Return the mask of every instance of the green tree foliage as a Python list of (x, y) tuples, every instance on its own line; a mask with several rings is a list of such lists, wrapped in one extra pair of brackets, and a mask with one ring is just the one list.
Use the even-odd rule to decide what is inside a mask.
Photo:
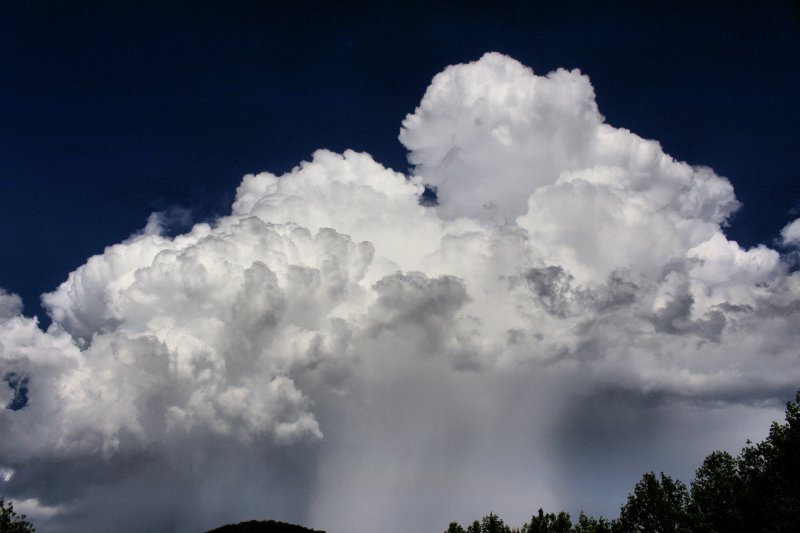
[(745, 530), (757, 532), (795, 532), (800, 524), (800, 391), (798, 391), (794, 402), (788, 401), (784, 424), (773, 423), (768, 436), (765, 441), (754, 445), (748, 442), (738, 459), (738, 468), (743, 488), (739, 501)]
[(31, 533), (36, 531), (31, 522), (27, 521), (25, 515), (17, 515), (13, 507), (12, 501), (6, 502), (4, 498), (0, 496), (0, 533)]
[(569, 533), (572, 529), (572, 524), (569, 514), (562, 511), (557, 515), (550, 513), (546, 513), (540, 508), (537, 515), (534, 515), (529, 523), (524, 524), (520, 533)]
[(444, 532), (447, 533), (466, 533), (464, 529), (461, 525), (456, 522), (451, 522), (448, 527), (448, 529)]
[(481, 523), (481, 533), (511, 533), (510, 528), (504, 524), (503, 520), (496, 515), (490, 512), (490, 513), (482, 518)]
[(475, 520), (467, 529), (467, 533), (481, 533), (481, 523), (477, 520)]
[(741, 508), (746, 502), (742, 501), (743, 490), (744, 486), (738, 470), (737, 460), (728, 453), (723, 451), (716, 451), (707, 456), (700, 468), (696, 471), (695, 478), (691, 483), (691, 502), (689, 508), (693, 531), (713, 533), (736, 533), (745, 531)]
[(645, 473), (641, 480), (635, 485), (633, 494), (629, 495), (627, 502), (621, 509), (619, 518), (613, 530), (620, 533), (675, 533), (688, 532), (689, 518), (687, 511), (689, 496), (686, 486), (678, 480), (673, 480), (662, 472), (659, 479), (654, 473)]
[(465, 530), (462, 526), (455, 522), (450, 523), (445, 533), (515, 533), (495, 514), (491, 512), (484, 516), (480, 521), (476, 520)]
[(598, 519), (588, 516), (581, 511), (577, 522), (573, 527), (573, 533), (612, 533), (612, 523), (601, 517)]

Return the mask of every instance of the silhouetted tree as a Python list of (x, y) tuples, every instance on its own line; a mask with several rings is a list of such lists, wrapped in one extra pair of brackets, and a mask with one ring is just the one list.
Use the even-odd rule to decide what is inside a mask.
[(745, 531), (741, 509), (743, 490), (743, 483), (738, 471), (737, 461), (729, 453), (722, 451), (715, 451), (708, 455), (701, 466), (696, 472), (695, 478), (691, 483), (691, 502), (689, 508), (692, 530), (701, 533), (736, 533)]
[(25, 514), (17, 515), (13, 507), (13, 502), (9, 501), (7, 503), (3, 497), (0, 497), (0, 533), (31, 533), (36, 531), (31, 522), (27, 521)]
[(448, 527), (448, 529), (444, 532), (447, 533), (466, 533), (463, 527), (459, 524), (455, 522), (451, 522)]
[(645, 473), (642, 479), (635, 485), (633, 494), (629, 495), (627, 502), (621, 509), (619, 519), (614, 525), (614, 531), (621, 533), (677, 533), (688, 532), (689, 518), (687, 511), (688, 493), (685, 485), (678, 480), (674, 481), (662, 472), (659, 480), (654, 473)]
[(481, 523), (481, 533), (510, 533), (510, 528), (504, 524), (502, 519), (490, 512), (490, 513), (482, 518)]
[(743, 485), (741, 500), (747, 504), (741, 506), (745, 530), (757, 532), (795, 532), (800, 522), (800, 391), (798, 391), (794, 402), (790, 401), (787, 405), (784, 425), (774, 422), (765, 441), (754, 445), (748, 442), (738, 459), (738, 466)]
[(521, 531), (523, 533), (569, 533), (572, 527), (572, 525), (569, 514), (562, 511), (557, 515), (550, 513), (545, 514), (540, 507), (537, 515), (534, 515), (529, 523), (524, 524)]
[(581, 512), (577, 522), (573, 527), (572, 531), (575, 533), (612, 533), (612, 523), (603, 518), (595, 519), (594, 517), (590, 517)]
[(481, 533), (481, 525), (479, 521), (475, 520), (467, 529), (467, 533)]

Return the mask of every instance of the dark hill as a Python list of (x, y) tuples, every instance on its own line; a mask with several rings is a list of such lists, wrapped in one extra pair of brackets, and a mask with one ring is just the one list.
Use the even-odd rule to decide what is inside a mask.
[(324, 531), (313, 530), (301, 526), (272, 520), (262, 521), (253, 520), (251, 521), (243, 522), (236, 524), (231, 524), (220, 527), (205, 533), (327, 533)]

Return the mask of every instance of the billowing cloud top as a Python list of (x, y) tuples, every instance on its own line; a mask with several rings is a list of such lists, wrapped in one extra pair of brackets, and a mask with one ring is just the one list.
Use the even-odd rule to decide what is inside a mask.
[[(491, 53), (473, 63), (449, 67), (434, 78), (419, 107), (404, 120), (399, 140), (408, 148), (414, 176), (396, 173), (361, 153), (319, 151), (286, 175), (245, 175), (229, 215), (173, 238), (162, 236), (155, 216), (144, 231), (92, 258), (42, 299), (53, 321), (47, 332), (22, 314), (18, 296), (0, 291), (0, 362), (6, 385), (0, 389), (2, 491), (19, 497), (53, 529), (106, 530), (120, 516), (135, 516), (142, 505), (124, 502), (134, 494), (149, 501), (153, 530), (191, 530), (271, 512), (338, 531), (387, 531), (413, 508), (421, 531), (461, 517), (462, 505), (520, 505), (588, 506), (565, 484), (575, 457), (625, 448), (635, 422), (612, 437), (610, 412), (663, 417), (636, 430), (658, 432), (677, 424), (694, 438), (689, 454), (732, 443), (701, 434), (703, 412), (731, 439), (754, 427), (730, 422), (746, 408), (759, 423), (800, 383), (800, 275), (789, 271), (778, 252), (761, 245), (747, 251), (725, 237), (722, 227), (738, 206), (731, 184), (712, 170), (673, 160), (657, 143), (603, 122), (589, 78), (577, 71), (558, 70), (542, 77), (507, 56)], [(437, 187), (439, 206), (420, 205), (423, 183)], [(588, 417), (602, 439), (593, 443), (575, 434)], [(785, 244), (800, 243), (797, 221), (782, 231)], [(446, 488), (449, 499), (432, 508), (425, 502)], [(215, 500), (205, 513), (196, 513), (197, 499)], [(518, 465), (538, 465), (537, 475), (527, 475)]]

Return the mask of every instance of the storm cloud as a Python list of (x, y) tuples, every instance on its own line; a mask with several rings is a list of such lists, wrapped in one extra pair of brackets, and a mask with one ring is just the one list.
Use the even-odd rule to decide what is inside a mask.
[[(613, 514), (642, 471), (663, 469), (685, 478), (713, 448), (736, 450), (748, 438), (760, 440), (800, 382), (800, 276), (779, 252), (763, 245), (745, 250), (725, 236), (725, 223), (740, 205), (728, 180), (709, 169), (674, 160), (656, 142), (604, 122), (588, 77), (573, 69), (539, 75), (507, 56), (489, 52), (476, 62), (448, 67), (434, 78), (417, 109), (405, 118), (399, 135), (413, 167), (408, 174), (392, 171), (365, 153), (318, 151), (285, 175), (262, 173), (244, 176), (228, 215), (170, 238), (155, 214), (143, 230), (88, 260), (42, 300), (53, 322), (45, 331), (23, 313), (19, 297), (0, 290), (0, 418), (0, 489), (48, 531), (200, 531), (232, 521), (267, 517), (304, 523), (333, 532), (442, 530), (450, 520), (466, 521), (491, 509), (517, 524), (539, 507)], [(788, 249), (799, 243), (797, 220), (780, 235)], [(436, 188), (438, 206), (419, 201), (427, 185)]]

